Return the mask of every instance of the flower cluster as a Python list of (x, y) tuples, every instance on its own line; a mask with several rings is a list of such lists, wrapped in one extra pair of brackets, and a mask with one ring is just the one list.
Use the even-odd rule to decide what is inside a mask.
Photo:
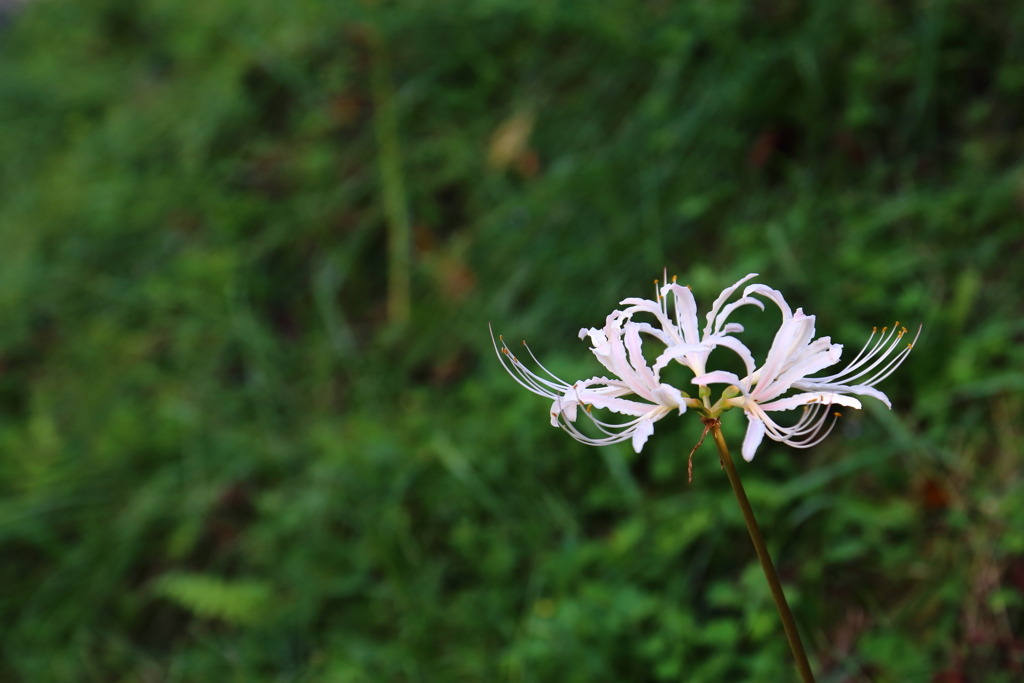
[[(656, 300), (627, 298), (606, 319), (603, 328), (581, 329), (580, 339), (589, 337), (594, 355), (613, 377), (595, 377), (570, 384), (551, 373), (526, 349), (542, 374), (527, 369), (500, 337), (493, 343), (499, 359), (513, 378), (528, 390), (551, 400), (551, 424), (567, 430), (576, 440), (593, 445), (605, 445), (630, 440), (638, 453), (654, 430), (654, 423), (670, 413), (695, 409), (708, 418), (734, 408), (743, 408), (749, 422), (741, 454), (749, 462), (764, 437), (805, 449), (821, 441), (834, 425), (832, 406), (862, 407), (856, 396), (873, 396), (891, 407), (886, 395), (873, 387), (896, 369), (914, 346), (902, 343), (906, 328), (875, 330), (857, 357), (841, 372), (822, 377), (812, 376), (839, 362), (843, 347), (826, 337), (815, 339), (815, 317), (790, 308), (781, 293), (762, 284), (750, 284), (730, 303), (743, 284), (757, 276), (752, 273), (721, 292), (708, 313), (703, 331), (698, 328), (697, 306), (690, 289), (672, 282), (656, 288)], [(735, 337), (744, 327), (728, 319), (736, 309), (750, 304), (764, 311), (764, 299), (777, 305), (783, 318), (764, 363), (759, 368), (748, 348)], [(699, 387), (697, 399), (661, 380), (661, 372), (671, 363), (679, 363), (694, 372), (692, 383)], [(736, 354), (745, 366), (746, 376), (706, 369), (709, 354), (720, 346)], [(794, 409), (802, 406), (805, 412), (793, 426), (781, 426), (767, 413)], [(575, 424), (582, 409), (601, 436), (586, 436)], [(595, 407), (632, 418), (621, 422), (608, 422), (592, 414)], [(644, 340), (665, 347), (650, 365), (644, 354)], [(727, 384), (720, 400), (713, 404), (709, 400), (711, 384)], [(653, 316), (654, 324), (633, 319), (642, 314)]]

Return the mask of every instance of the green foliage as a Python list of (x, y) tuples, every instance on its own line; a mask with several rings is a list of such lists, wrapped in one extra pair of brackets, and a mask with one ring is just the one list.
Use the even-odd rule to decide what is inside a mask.
[(271, 587), (264, 581), (226, 581), (217, 577), (194, 574), (168, 573), (160, 577), (154, 584), (154, 593), (171, 600), (201, 618), (220, 619), (232, 624), (245, 624), (258, 623), (263, 620), (271, 597)]
[[(663, 420), (639, 457), (625, 445), (588, 449), (548, 425), (545, 402), (519, 389), (494, 361), (486, 321), (510, 339), (527, 338), (552, 371), (577, 379), (600, 371), (575, 332), (601, 322), (624, 296), (647, 295), (664, 266), (691, 285), (701, 305), (749, 271), (818, 318), (818, 331), (857, 350), (873, 325), (925, 325), (912, 357), (883, 387), (895, 404), (848, 411), (828, 441), (806, 452), (766, 443), (752, 464), (739, 465), (821, 681), (994, 681), (1020, 678), (1024, 545), (1024, 487), (1020, 464), (1024, 402), (1021, 221), (1024, 10), (1013, 3), (745, 2), (460, 2), (328, 3), (315, 0), (51, 0), (23, 4), (0, 36), (0, 554), (0, 679), (18, 681), (654, 681), (791, 680), (791, 658), (732, 494), (710, 446), (698, 451), (689, 487), (685, 461), (702, 428), (693, 416)], [(404, 330), (386, 324), (388, 265), (371, 81), (374, 35), (389, 46), (407, 203), (413, 227), (412, 320)], [(774, 316), (743, 318), (755, 355), (768, 348)], [(743, 417), (727, 413), (723, 429), (732, 444), (743, 438)]]

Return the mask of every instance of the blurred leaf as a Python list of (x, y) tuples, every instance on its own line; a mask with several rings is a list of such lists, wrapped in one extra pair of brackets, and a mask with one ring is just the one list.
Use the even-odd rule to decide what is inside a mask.
[(211, 575), (171, 573), (162, 575), (154, 582), (153, 590), (156, 595), (167, 598), (202, 618), (220, 619), (228, 623), (244, 625), (258, 623), (265, 618), (271, 602), (272, 589), (268, 582), (253, 580), (227, 580)]

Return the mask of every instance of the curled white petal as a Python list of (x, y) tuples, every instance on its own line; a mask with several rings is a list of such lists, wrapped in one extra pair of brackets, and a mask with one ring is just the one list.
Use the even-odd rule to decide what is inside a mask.
[(680, 391), (674, 387), (668, 384), (661, 384), (654, 393), (660, 404), (670, 407), (674, 405), (677, 409), (680, 416), (687, 410), (685, 400)]
[(736, 386), (746, 396), (750, 396), (745, 388), (745, 384), (743, 380), (733, 373), (725, 371), (714, 371), (695, 377), (692, 381), (693, 384), (700, 386), (715, 384), (727, 384)]
[(757, 448), (763, 439), (766, 430), (765, 423), (755, 415), (747, 412), (748, 424), (748, 428), (744, 440), (742, 448), (742, 455), (745, 461), (749, 462), (753, 459)]
[(654, 428), (654, 420), (644, 420), (635, 427), (631, 440), (633, 448), (636, 453), (640, 453), (649, 436), (653, 434)]
[(765, 411), (780, 411), (789, 410), (813, 403), (819, 403), (825, 405), (839, 405), (859, 409), (863, 406), (861, 402), (855, 398), (836, 393), (828, 393), (808, 392), (766, 403), (760, 404), (760, 408)]
[(725, 303), (743, 283), (758, 275), (756, 273), (751, 273), (724, 290), (714, 302), (706, 317), (707, 324), (704, 329), (704, 336), (707, 337), (711, 335), (714, 327), (715, 321)]
[(713, 348), (709, 346), (700, 344), (678, 344), (667, 348), (664, 352), (659, 355), (653, 367), (654, 372), (656, 373), (668, 365), (671, 360), (680, 360), (685, 364), (689, 366), (690, 362), (689, 357), (698, 354), (708, 354)]
[(761, 284), (754, 284), (744, 288), (743, 297), (747, 297), (753, 294), (757, 294), (765, 297), (773, 301), (779, 308), (782, 313), (784, 321), (792, 318), (792, 314), (791, 309), (783, 296), (779, 291)]

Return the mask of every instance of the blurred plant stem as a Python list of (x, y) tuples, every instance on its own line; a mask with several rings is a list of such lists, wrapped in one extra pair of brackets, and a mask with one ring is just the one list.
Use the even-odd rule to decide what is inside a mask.
[(718, 448), (721, 460), (735, 494), (780, 615), (803, 683), (814, 683), (814, 677), (811, 669), (794, 620), (788, 605), (780, 582), (741, 482), (720, 429), (720, 421), (716, 418), (702, 418), (706, 426), (710, 426), (712, 434)]
[(374, 112), (373, 122), (378, 151), (378, 158), (385, 216), (388, 228), (388, 283), (387, 314), (391, 326), (402, 326), (407, 323), (410, 313), (411, 232), (401, 162), (397, 118), (388, 47), (385, 38), (375, 27), (370, 27), (367, 34), (371, 58), (371, 75)]

